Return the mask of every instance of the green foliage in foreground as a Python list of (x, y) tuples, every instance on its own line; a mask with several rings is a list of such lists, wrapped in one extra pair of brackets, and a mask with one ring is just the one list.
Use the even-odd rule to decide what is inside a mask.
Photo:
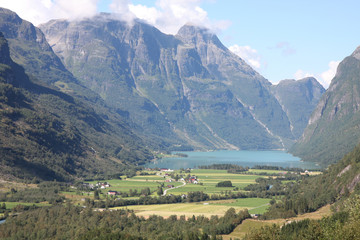
[(350, 193), (355, 194), (359, 194), (360, 192), (359, 176), (360, 168), (360, 144), (353, 151), (348, 154), (338, 163), (329, 167), (323, 174), (315, 176), (311, 176), (301, 181), (291, 183), (287, 183), (293, 186), (286, 188), (285, 196), (282, 200), (271, 206), (269, 212), (264, 215), (267, 218), (286, 218), (295, 216), (295, 215), (314, 211), (325, 205), (334, 203), (339, 204), (350, 196)]
[(43, 208), (25, 212), (15, 217), (9, 217), (4, 224), (0, 225), (0, 238), (3, 239), (105, 239), (211, 239), (216, 239), (216, 235), (230, 233), (239, 224), (245, 219), (250, 217), (249, 213), (245, 210), (238, 213), (232, 208), (227, 211), (224, 216), (220, 218), (216, 216), (208, 218), (202, 216), (189, 218), (187, 221), (184, 216), (179, 218), (174, 215), (167, 219), (157, 216), (152, 216), (148, 219), (137, 217), (134, 213), (123, 210), (98, 212), (91, 208), (86, 208), (76, 207), (69, 204), (66, 206), (59, 205), (48, 208)]
[(293, 222), (284, 226), (280, 227), (277, 225), (267, 226), (257, 230), (253, 231), (247, 235), (245, 239), (249, 240), (262, 239), (290, 240), (322, 239), (341, 239), (345, 240), (360, 239), (360, 195), (356, 195), (352, 198), (350, 198), (344, 202), (343, 211), (336, 213), (329, 217), (322, 218), (321, 220), (311, 220), (307, 219), (297, 222)]

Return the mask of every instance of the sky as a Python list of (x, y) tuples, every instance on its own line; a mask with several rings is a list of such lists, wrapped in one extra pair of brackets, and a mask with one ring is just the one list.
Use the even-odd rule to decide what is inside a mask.
[(271, 82), (275, 84), (284, 79), (299, 79), (310, 76), (314, 77), (327, 89), (339, 63), (353, 52), (360, 44), (360, 32), (357, 27), (360, 22), (360, 0), (344, 0), (340, 1), (330, 0), (215, 0), (70, 0), (0, 0), (0, 7), (4, 7), (14, 11), (21, 17), (37, 25), (56, 18), (79, 19), (92, 16), (100, 12), (109, 12), (119, 14), (124, 21), (140, 18), (167, 34), (175, 34), (182, 25), (189, 23), (206, 27), (216, 34), (225, 46), (242, 58), (257, 71)]

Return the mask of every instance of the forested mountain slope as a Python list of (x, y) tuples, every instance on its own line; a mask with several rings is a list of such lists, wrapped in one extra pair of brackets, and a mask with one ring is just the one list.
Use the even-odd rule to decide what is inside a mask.
[(276, 218), (278, 217), (285, 218), (308, 212), (312, 212), (328, 204), (341, 203), (351, 195), (360, 194), (360, 145), (357, 145), (352, 151), (344, 156), (340, 161), (326, 169), (323, 174), (317, 176), (313, 176), (293, 185), (288, 191), (284, 200), (283, 201), (273, 205), (265, 216), (272, 218)]
[(294, 184), (288, 191), (285, 198), (280, 202), (275, 203), (270, 207), (270, 211), (265, 214), (265, 218), (288, 218), (300, 214), (317, 210), (319, 208), (328, 204), (332, 204), (331, 208), (333, 212), (330, 216), (318, 220), (310, 219), (290, 221), (283, 225), (275, 225), (263, 227), (248, 233), (245, 239), (330, 239), (359, 239), (360, 235), (360, 213), (359, 209), (360, 203), (360, 145), (358, 145), (339, 162), (331, 166), (321, 175), (308, 178), (304, 181)]
[(119, 125), (115, 126), (97, 114), (92, 108), (73, 97), (66, 94), (35, 83), (25, 72), (23, 68), (11, 60), (9, 48), (6, 40), (1, 33), (0, 40), (0, 114), (1, 118), (0, 127), (0, 147), (1, 163), (0, 171), (3, 178), (22, 178), (29, 179), (35, 176), (41, 179), (47, 179), (68, 180), (77, 177), (85, 177), (108, 174), (116, 174), (124, 171), (127, 164), (134, 164), (152, 158), (151, 153), (142, 146), (142, 141), (126, 128)]
[(339, 64), (336, 75), (333, 79), (330, 86), (322, 97), (316, 108), (310, 118), (309, 124), (305, 130), (303, 135), (299, 141), (295, 144), (291, 150), (292, 153), (299, 156), (306, 161), (310, 161), (319, 162), (326, 165), (339, 161), (345, 154), (349, 152), (359, 143), (360, 137), (359, 123), (360, 119), (360, 48), (358, 48), (348, 57), (347, 57)]

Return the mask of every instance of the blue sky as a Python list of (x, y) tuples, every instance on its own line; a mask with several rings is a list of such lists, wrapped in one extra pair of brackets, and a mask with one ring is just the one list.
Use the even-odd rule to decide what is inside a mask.
[(0, 6), (9, 8), (17, 13), (22, 17), (36, 24), (44, 22), (53, 18), (77, 18), (90, 15), (102, 11), (119, 13), (129, 18), (136, 17), (144, 19), (164, 32), (174, 34), (180, 26), (188, 22), (208, 27), (217, 34), (223, 44), (242, 57), (261, 74), (275, 84), (282, 79), (297, 79), (307, 76), (315, 76), (326, 88), (334, 74), (338, 63), (353, 52), (360, 43), (360, 32), (357, 27), (360, 22), (360, 1), (352, 0), (335, 1), (315, 0), (290, 1), (279, 0), (148, 0), (12, 0), (0, 0)]

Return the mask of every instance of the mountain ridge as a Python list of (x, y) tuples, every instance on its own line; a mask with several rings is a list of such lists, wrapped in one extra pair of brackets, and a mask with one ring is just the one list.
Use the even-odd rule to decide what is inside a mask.
[[(188, 24), (179, 29), (177, 35), (165, 35), (151, 25), (136, 21), (130, 26), (123, 22), (111, 18), (107, 15), (99, 15), (93, 18), (75, 22), (60, 20), (53, 20), (40, 26), (54, 50), (66, 66), (84, 85), (97, 92), (109, 104), (123, 112), (140, 126), (148, 134), (154, 135), (165, 141), (171, 138), (174, 145), (190, 145), (200, 149), (228, 148), (247, 149), (275, 149), (284, 148), (283, 141), (291, 141), (295, 139), (290, 129), (289, 119), (276, 99), (269, 90), (271, 83), (255, 71), (240, 58), (228, 50), (215, 35), (204, 28)], [(119, 97), (119, 93), (132, 102), (132, 106), (124, 105), (124, 98)], [(97, 72), (105, 72), (100, 79)], [(97, 53), (101, 48), (102, 56)], [(152, 125), (156, 122), (158, 129)], [(106, 56), (105, 61), (100, 59)]]
[(360, 71), (360, 61), (358, 57), (359, 47), (352, 54), (344, 59), (338, 66), (337, 72), (328, 89), (321, 98), (309, 120), (309, 124), (303, 134), (299, 141), (289, 150), (294, 154), (299, 156), (308, 161), (317, 161), (326, 164), (333, 163), (341, 159), (341, 157), (352, 150), (356, 146), (359, 141), (360, 137), (358, 121), (360, 118), (360, 83), (359, 79)]

